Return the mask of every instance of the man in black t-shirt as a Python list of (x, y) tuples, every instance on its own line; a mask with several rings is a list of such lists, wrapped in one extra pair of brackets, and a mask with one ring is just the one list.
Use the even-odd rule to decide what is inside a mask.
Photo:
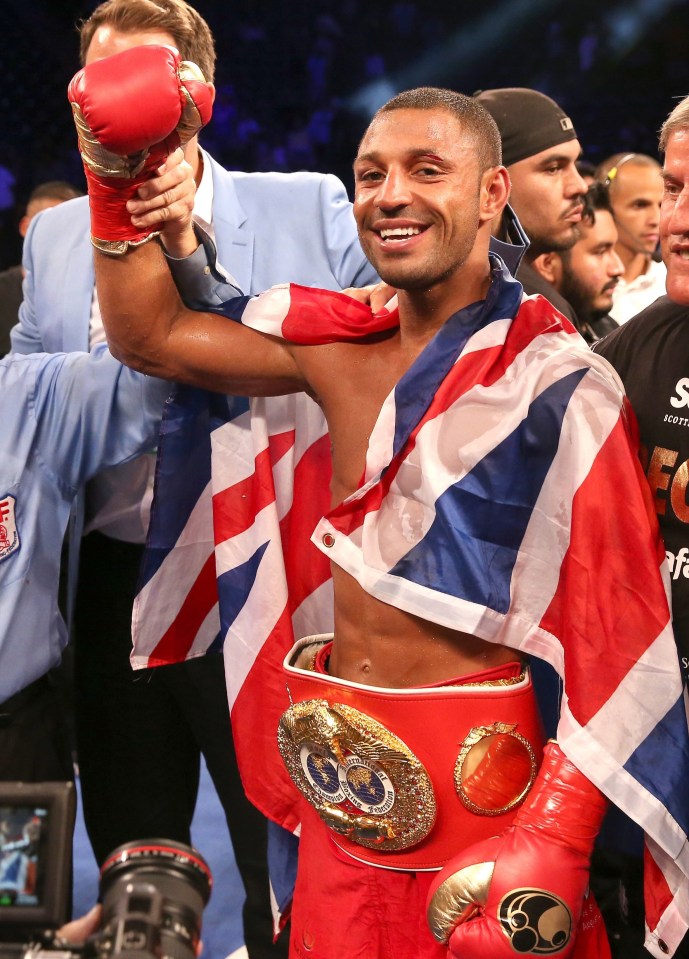
[(687, 492), (689, 485), (689, 96), (672, 111), (661, 131), (660, 148), (665, 154), (660, 228), (662, 253), (667, 269), (667, 296), (662, 297), (594, 347), (617, 369), (639, 422), (643, 461), (665, 543), (671, 578), (674, 629), (685, 677), (689, 678), (689, 509)]
[[(672, 111), (661, 130), (659, 149), (665, 154), (662, 176), (664, 184), (660, 222), (661, 249), (667, 270), (667, 296), (661, 297), (637, 316), (593, 347), (617, 369), (639, 422), (641, 454), (663, 536), (669, 566), (675, 636), (684, 676), (689, 680), (689, 254), (689, 96)], [(647, 956), (641, 945), (643, 938), (640, 880), (640, 862), (629, 856), (620, 868), (625, 895), (630, 903), (627, 928), (620, 929), (618, 956), (626, 958)], [(674, 959), (689, 958), (689, 935), (685, 937)], [(611, 504), (611, 508), (623, 508), (625, 504)], [(611, 943), (615, 948), (615, 936), (611, 934)]]
[[(652, 493), (665, 545), (671, 580), (674, 631), (685, 677), (689, 678), (689, 507), (687, 494), (689, 485), (689, 300), (683, 305), (664, 295), (627, 323), (594, 346), (617, 370), (639, 422), (642, 461)], [(686, 241), (689, 249), (689, 232)]]

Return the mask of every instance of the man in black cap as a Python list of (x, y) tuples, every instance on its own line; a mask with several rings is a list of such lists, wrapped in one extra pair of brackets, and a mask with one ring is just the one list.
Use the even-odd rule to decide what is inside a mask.
[[(531, 243), (516, 274), (527, 294), (541, 293), (579, 328), (578, 319), (574, 310), (565, 298), (532, 267), (533, 261), (544, 253), (568, 251), (579, 239), (579, 225), (583, 210), (583, 197), (587, 187), (576, 166), (581, 150), (572, 121), (554, 100), (540, 92), (524, 88), (504, 88), (477, 92), (476, 98), (490, 112), (497, 124), (502, 139), (503, 163), (507, 167), (512, 185), (510, 202)], [(500, 236), (500, 228), (493, 230)]]

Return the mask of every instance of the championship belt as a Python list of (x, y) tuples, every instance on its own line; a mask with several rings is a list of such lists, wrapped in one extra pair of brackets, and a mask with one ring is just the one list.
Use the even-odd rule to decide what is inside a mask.
[(528, 669), (513, 677), (457, 686), (393, 689), (360, 685), (314, 671), (315, 656), (331, 636), (301, 639), (290, 652), (283, 663), (290, 704), (280, 719), (277, 742), (291, 779), (332, 833), (333, 840), (345, 853), (371, 865), (415, 871), (439, 869), (465, 845), (497, 834), (508, 825), (532, 785), (541, 762), (543, 734)]

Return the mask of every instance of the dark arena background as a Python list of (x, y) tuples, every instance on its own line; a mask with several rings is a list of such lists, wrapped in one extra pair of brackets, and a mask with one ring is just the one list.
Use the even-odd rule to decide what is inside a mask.
[[(351, 188), (350, 166), (357, 139), (374, 109), (396, 91), (420, 85), (446, 86), (467, 93), (495, 86), (531, 86), (556, 98), (573, 118), (586, 158), (595, 163), (617, 150), (656, 153), (657, 129), (677, 99), (689, 93), (689, 0), (578, 0), (496, 0), (492, 3), (367, 0), (195, 0), (193, 4), (208, 21), (216, 36), (218, 56), (216, 109), (201, 140), (226, 167), (248, 171), (307, 169), (334, 172)], [(16, 226), (28, 193), (37, 183), (50, 179), (66, 179), (83, 188), (83, 179), (65, 89), (78, 64), (76, 21), (89, 15), (96, 3), (71, 0), (5, 0), (2, 57), (4, 82), (0, 94), (3, 133), (0, 140), (0, 269), (20, 260), (20, 244)]]

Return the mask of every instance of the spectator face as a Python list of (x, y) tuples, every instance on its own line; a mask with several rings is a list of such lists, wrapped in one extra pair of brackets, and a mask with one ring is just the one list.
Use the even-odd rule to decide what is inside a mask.
[(659, 170), (651, 166), (634, 165), (632, 160), (622, 165), (610, 189), (610, 198), (618, 228), (620, 252), (627, 251), (634, 256), (640, 253), (650, 256), (656, 249), (659, 238), (660, 205), (663, 193), (663, 186)]
[(663, 257), (667, 270), (666, 282), (668, 295), (676, 302), (689, 305), (689, 128), (674, 131), (669, 137), (662, 174), (664, 185), (660, 219), (660, 234)]
[(21, 237), (25, 236), (31, 221), (38, 213), (58, 205), (64, 201), (61, 199), (47, 197), (43, 197), (29, 202), (27, 206), (27, 212), (21, 219), (19, 225), (19, 230)]
[(451, 276), (466, 260), (474, 247), (479, 223), (479, 166), (473, 137), (465, 132), (457, 118), (444, 109), (397, 109), (379, 115), (372, 123), (362, 140), (354, 166), (355, 184), (354, 210), (363, 249), (381, 277), (399, 289), (429, 288)]
[(585, 221), (580, 227), (581, 237), (563, 259), (563, 273), (560, 291), (582, 317), (591, 316), (601, 316), (609, 312), (612, 305), (613, 293), (624, 270), (623, 265), (615, 250), (617, 231), (612, 215), (604, 210), (596, 210), (595, 221), (590, 227)]
[(582, 197), (588, 187), (576, 169), (576, 161), (581, 151), (579, 141), (572, 140), (512, 164), (508, 169), (512, 186), (510, 201), (530, 240), (529, 256), (534, 257), (543, 253), (570, 249), (578, 238), (582, 211)]

